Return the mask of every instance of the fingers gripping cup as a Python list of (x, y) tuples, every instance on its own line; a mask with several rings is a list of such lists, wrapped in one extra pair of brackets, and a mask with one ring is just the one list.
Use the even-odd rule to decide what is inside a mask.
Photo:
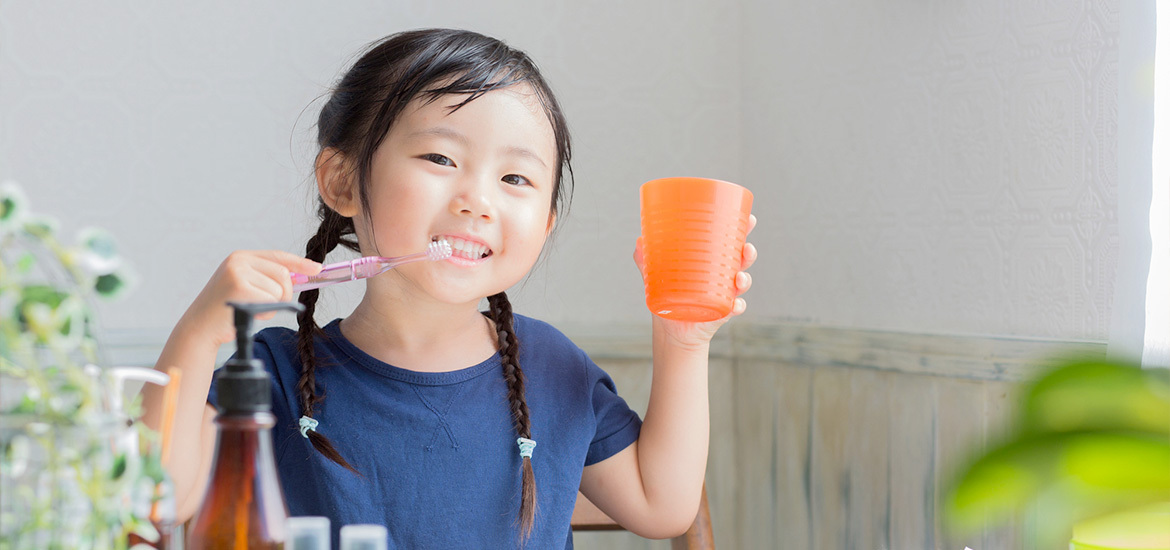
[(680, 177), (651, 180), (641, 186), (641, 216), (645, 291), (649, 310), (658, 316), (674, 320), (702, 322), (720, 319), (731, 312), (736, 294), (735, 277), (741, 266), (753, 196), (747, 189), (735, 184), (713, 179)]

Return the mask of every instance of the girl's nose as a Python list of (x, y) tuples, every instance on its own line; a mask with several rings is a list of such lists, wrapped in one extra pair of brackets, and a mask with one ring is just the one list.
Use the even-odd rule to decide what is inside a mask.
[(495, 220), (493, 201), (490, 196), (491, 186), (481, 178), (472, 178), (468, 180), (456, 194), (451, 202), (451, 211), (459, 215), (469, 215), (487, 221)]

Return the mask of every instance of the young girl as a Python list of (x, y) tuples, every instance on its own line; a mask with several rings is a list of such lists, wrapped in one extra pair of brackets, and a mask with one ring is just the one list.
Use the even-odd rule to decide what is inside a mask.
[[(503, 291), (522, 279), (538, 258), (568, 192), (562, 182), (571, 155), (566, 122), (550, 89), (529, 57), (493, 39), (466, 31), (426, 30), (396, 34), (373, 45), (343, 77), (319, 116), (316, 170), (321, 224), (306, 246), (306, 259), (280, 251), (235, 252), (226, 259), (178, 323), (160, 356), (159, 366), (177, 365), (185, 371), (174, 428), (172, 472), (181, 521), (197, 510), (208, 476), (215, 439), (214, 360), (218, 347), (234, 338), (227, 301), (258, 302), (292, 300), (290, 273), (316, 274), (328, 253), (340, 245), (367, 255), (396, 256), (419, 252), (440, 238), (454, 245), (450, 260), (408, 264), (367, 281), (365, 296), (350, 316), (319, 327), (313, 317), (318, 291), (302, 292), (298, 331), (270, 328), (257, 334), (255, 352), (272, 376), (275, 454), (290, 514), (329, 516), (335, 533), (344, 524), (375, 523), (388, 526), (394, 548), (571, 547), (570, 519), (578, 489), (623, 526), (645, 537), (664, 538), (684, 532), (695, 516), (704, 475), (708, 443), (707, 367), (709, 340), (724, 320), (696, 325), (653, 318), (653, 386), (644, 423), (617, 394), (610, 378), (567, 338), (547, 324), (515, 314)], [(158, 422), (159, 398), (147, 396), (148, 422)], [(750, 287), (750, 276), (739, 272), (735, 283), (741, 293)], [(754, 262), (755, 247), (746, 245), (742, 269)], [(738, 297), (732, 315), (747, 307)], [(635, 261), (641, 269), (640, 246), (635, 247)], [(477, 310), (485, 296), (490, 310)]]

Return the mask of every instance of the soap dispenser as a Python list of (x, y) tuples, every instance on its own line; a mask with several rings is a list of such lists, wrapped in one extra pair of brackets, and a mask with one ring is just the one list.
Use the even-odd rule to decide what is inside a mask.
[[(129, 382), (153, 383), (162, 387), (172, 383), (171, 376), (152, 368), (129, 366), (118, 366), (101, 370), (89, 364), (90, 372), (100, 373), (105, 380), (107, 401), (106, 406), (119, 423), (119, 434), (114, 448), (124, 459), (124, 475), (129, 479), (136, 479), (143, 466), (141, 456), (142, 451), (135, 422), (126, 409), (125, 390)], [(139, 518), (149, 518), (158, 536), (149, 540), (137, 532), (131, 533), (128, 539), (128, 546), (163, 550), (172, 547), (171, 537), (175, 516), (175, 507), (172, 482), (164, 469), (157, 473), (162, 477), (155, 489), (151, 499), (142, 499), (133, 491), (128, 491), (123, 497), (123, 506), (133, 509)]]
[(252, 328), (255, 315), (279, 310), (304, 311), (298, 303), (276, 303), (256, 304), (228, 303), (233, 308), (237, 340), (237, 352), (224, 366), (217, 379), (219, 411), (215, 421), (218, 427), (216, 449), (208, 486), (188, 539), (188, 548), (193, 550), (210, 549), (283, 549), (288, 511), (277, 474), (271, 432), (276, 420), (271, 411), (271, 380), (261, 361), (254, 358)]

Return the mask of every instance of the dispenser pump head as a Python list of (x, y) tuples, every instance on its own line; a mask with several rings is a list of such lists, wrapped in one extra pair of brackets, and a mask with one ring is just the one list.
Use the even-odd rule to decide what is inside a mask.
[(304, 306), (298, 303), (292, 302), (258, 303), (249, 303), (227, 302), (234, 309), (234, 325), (236, 330), (237, 352), (237, 358), (247, 362), (253, 359), (253, 345), (252, 328), (255, 316), (264, 313), (283, 310), (292, 311), (300, 313), (304, 311)]
[(248, 414), (258, 412), (270, 412), (271, 406), (270, 377), (265, 371), (262, 363), (254, 357), (252, 329), (254, 317), (259, 314), (275, 311), (284, 310), (303, 312), (304, 308), (301, 304), (289, 302), (265, 303), (242, 303), (228, 302), (234, 311), (234, 322), (236, 331), (237, 349), (236, 354), (224, 365), (224, 372), (217, 377), (217, 389), (221, 414)]

